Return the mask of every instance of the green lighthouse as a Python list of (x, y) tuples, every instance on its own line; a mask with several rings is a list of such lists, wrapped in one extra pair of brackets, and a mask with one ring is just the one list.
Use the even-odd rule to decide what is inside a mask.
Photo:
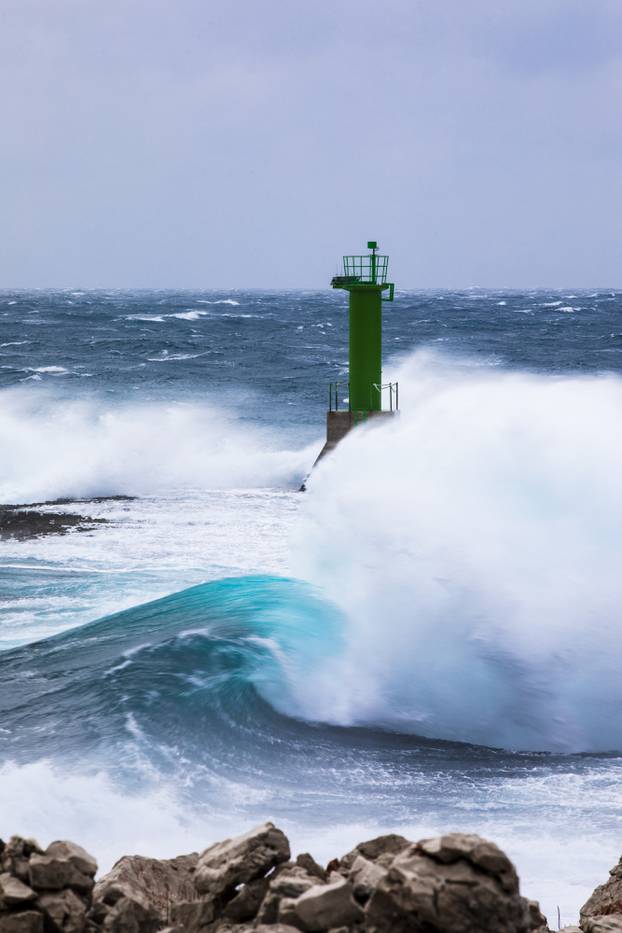
[(349, 300), (349, 381), (330, 383), (329, 390), (327, 421), (327, 439), (318, 459), (330, 452), (352, 427), (371, 418), (395, 415), (398, 408), (398, 384), (382, 382), (382, 306), (385, 301), (394, 301), (394, 284), (387, 281), (388, 269), (388, 255), (379, 255), (377, 241), (369, 241), (367, 245), (371, 252), (365, 255), (348, 255), (343, 257), (343, 273), (333, 277), (331, 284), (333, 288), (347, 291)]
[[(387, 282), (388, 256), (377, 254), (377, 241), (369, 241), (367, 245), (371, 253), (360, 256), (343, 256), (344, 274), (333, 277), (331, 284), (333, 288), (344, 289), (349, 293), (349, 407), (352, 412), (364, 415), (382, 410), (382, 304), (383, 300), (392, 301), (394, 294), (394, 284)], [(384, 291), (388, 293), (386, 299), (382, 297)]]

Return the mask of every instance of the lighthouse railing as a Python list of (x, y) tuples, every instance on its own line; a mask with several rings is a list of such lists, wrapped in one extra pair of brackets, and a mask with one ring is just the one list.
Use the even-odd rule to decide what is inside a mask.
[(377, 384), (372, 384), (370, 390), (370, 408), (373, 408), (373, 401), (380, 401), (380, 409), (383, 410), (383, 405), (386, 395), (388, 395), (389, 408), (387, 409), (391, 412), (399, 410), (399, 384), (397, 383)]
[[(336, 382), (329, 384), (329, 404), (328, 408), (330, 412), (344, 410), (351, 411), (351, 407), (349, 398), (350, 390), (350, 382)], [(340, 404), (345, 407), (340, 408)]]

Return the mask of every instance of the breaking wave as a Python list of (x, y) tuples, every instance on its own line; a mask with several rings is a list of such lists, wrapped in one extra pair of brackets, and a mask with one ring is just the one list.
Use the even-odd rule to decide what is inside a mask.
[[(113, 404), (98, 400), (59, 399), (51, 393), (32, 394), (19, 387), (0, 392), (0, 437), (3, 443), (0, 464), (0, 502), (21, 503), (59, 498), (125, 494), (132, 495), (158, 494), (186, 486), (216, 489), (299, 485), (313, 455), (308, 448), (292, 449), (286, 439), (238, 420), (235, 413), (204, 402), (152, 402)], [(184, 358), (179, 353), (160, 357), (162, 361)]]
[(406, 411), (390, 425), (354, 432), (318, 469), (311, 482), (295, 546), (294, 573), (321, 587), (347, 618), (345, 651), (328, 663), (304, 704), (306, 716), (344, 725), (374, 724), (427, 736), (514, 749), (581, 751), (622, 749), (622, 630), (619, 623), (622, 582), (618, 564), (622, 519), (622, 380), (616, 376), (545, 377), (457, 363), (423, 352), (406, 362), (398, 376)]

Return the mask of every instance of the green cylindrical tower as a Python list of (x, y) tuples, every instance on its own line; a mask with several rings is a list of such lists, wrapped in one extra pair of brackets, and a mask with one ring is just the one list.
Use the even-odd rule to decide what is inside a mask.
[[(343, 256), (344, 273), (333, 278), (332, 287), (346, 290), (349, 294), (349, 383), (336, 382), (329, 385), (326, 442), (318, 457), (316, 463), (333, 450), (353, 427), (372, 418), (378, 424), (397, 413), (399, 403), (397, 383), (382, 384), (382, 301), (393, 301), (395, 284), (387, 282), (388, 256), (377, 254), (377, 242), (371, 241), (367, 244), (372, 253), (362, 256)], [(301, 490), (306, 489), (306, 482), (302, 482)]]
[[(388, 256), (377, 255), (377, 241), (369, 241), (368, 246), (372, 253), (362, 256), (343, 256), (344, 274), (333, 278), (332, 287), (346, 290), (349, 294), (349, 408), (355, 414), (382, 411), (382, 300), (393, 300), (394, 284), (387, 282)], [(387, 298), (383, 299), (384, 291), (388, 292)]]

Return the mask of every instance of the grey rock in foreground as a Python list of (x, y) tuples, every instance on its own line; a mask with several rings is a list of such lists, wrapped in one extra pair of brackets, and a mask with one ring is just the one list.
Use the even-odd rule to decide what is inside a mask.
[[(366, 841), (324, 869), (307, 853), (292, 861), (287, 836), (270, 822), (244, 834), (212, 845), (202, 852), (166, 860), (126, 855), (95, 885), (96, 862), (82, 847), (70, 842), (54, 842), (43, 851), (35, 841), (13, 836), (6, 844), (0, 841), (0, 933), (212, 933), (550, 933), (537, 903), (521, 897), (515, 868), (499, 847), (479, 836), (455, 833), (414, 843), (394, 834)], [(622, 862), (612, 870), (609, 881), (597, 889), (581, 911), (580, 933), (622, 933)]]
[(609, 879), (603, 884), (597, 887), (591, 896), (581, 909), (580, 914), (581, 918), (580, 923), (581, 930), (585, 933), (622, 933), (622, 857), (617, 865), (611, 870)]

